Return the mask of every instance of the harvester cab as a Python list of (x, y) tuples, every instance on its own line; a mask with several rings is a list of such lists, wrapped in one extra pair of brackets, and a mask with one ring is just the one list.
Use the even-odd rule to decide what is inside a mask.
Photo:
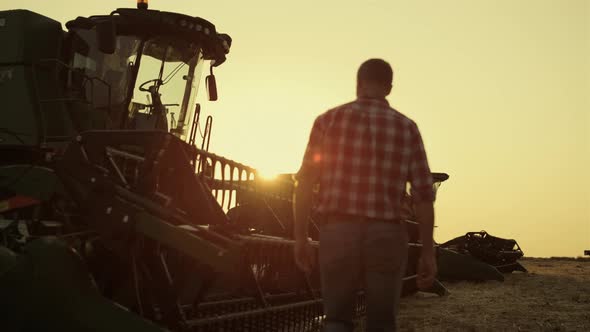
[[(175, 13), (148, 10), (142, 1), (139, 9), (118, 9), (107, 15), (80, 17), (66, 23), (67, 32), (62, 31), (59, 23), (35, 13), (23, 10), (6, 11), (1, 13), (4, 26), (0, 28), (0, 36), (10, 44), (0, 56), (0, 94), (8, 106), (0, 115), (3, 129), (0, 133), (0, 144), (38, 146), (70, 141), (80, 132), (99, 129), (158, 130), (169, 132), (187, 141), (190, 121), (196, 120), (194, 100), (204, 66), (210, 65), (209, 71), (223, 63), (231, 45), (231, 37), (218, 33), (213, 24), (201, 18)], [(215, 93), (210, 99), (216, 99), (216, 87), (211, 85), (208, 90)], [(208, 78), (207, 83), (214, 84), (214, 78)]]
[[(92, 96), (103, 108), (107, 107), (109, 117), (114, 127), (124, 129), (169, 131), (179, 137), (186, 138), (188, 120), (194, 118), (193, 103), (206, 59), (211, 61), (211, 69), (223, 63), (231, 45), (231, 38), (227, 35), (217, 33), (214, 25), (203, 19), (181, 14), (144, 9), (118, 9), (107, 16), (93, 16), (89, 18), (78, 18), (67, 23), (72, 42), (69, 55), (70, 63), (74, 68), (106, 82), (110, 88), (110, 96), (102, 94)], [(212, 86), (209, 91), (215, 90)]]

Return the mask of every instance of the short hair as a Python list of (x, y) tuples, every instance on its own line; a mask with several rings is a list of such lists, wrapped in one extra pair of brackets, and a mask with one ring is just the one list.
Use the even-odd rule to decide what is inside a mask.
[(358, 70), (357, 75), (357, 81), (373, 82), (386, 85), (391, 85), (393, 78), (393, 71), (389, 63), (381, 59), (369, 59), (361, 64)]

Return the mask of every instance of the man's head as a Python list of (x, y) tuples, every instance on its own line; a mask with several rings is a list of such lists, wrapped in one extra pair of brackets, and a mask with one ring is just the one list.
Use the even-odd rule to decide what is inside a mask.
[(369, 59), (360, 66), (357, 73), (357, 97), (378, 98), (383, 98), (390, 94), (392, 88), (393, 72), (391, 66), (385, 61), (381, 59)]

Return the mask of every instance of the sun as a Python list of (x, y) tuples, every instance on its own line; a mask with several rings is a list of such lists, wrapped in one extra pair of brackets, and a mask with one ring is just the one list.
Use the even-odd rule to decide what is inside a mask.
[(260, 179), (267, 181), (271, 181), (276, 180), (279, 174), (278, 172), (269, 171), (264, 169), (259, 169), (257, 174)]

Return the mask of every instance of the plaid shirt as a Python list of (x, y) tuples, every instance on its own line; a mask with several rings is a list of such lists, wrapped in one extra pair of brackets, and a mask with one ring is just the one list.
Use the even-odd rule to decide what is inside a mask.
[(407, 182), (411, 183), (411, 193), (414, 202), (434, 200), (431, 174), (420, 133), (415, 122), (389, 106), (385, 99), (370, 99), (360, 98), (355, 101), (332, 109), (317, 117), (314, 123), (307, 148), (297, 178), (310, 180), (320, 185), (317, 211), (323, 213), (335, 213), (383, 219), (393, 219), (402, 217), (402, 199), (406, 191)]

